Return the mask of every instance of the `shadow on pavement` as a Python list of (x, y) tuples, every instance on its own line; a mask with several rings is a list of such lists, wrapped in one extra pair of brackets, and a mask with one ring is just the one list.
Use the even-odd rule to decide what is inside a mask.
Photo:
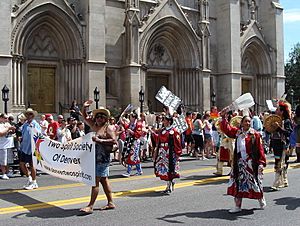
[(157, 219), (160, 220), (170, 223), (184, 223), (184, 218), (183, 221), (182, 221), (178, 219), (176, 221), (176, 218), (181, 217), (193, 218), (212, 219), (218, 219), (232, 221), (254, 214), (254, 209), (243, 209), (242, 212), (234, 214), (230, 214), (227, 209), (218, 209), (220, 210), (216, 210), (201, 212), (191, 212), (174, 214), (165, 216)]
[[(13, 213), (14, 211), (19, 212), (23, 212), (13, 216), (12, 218), (27, 217), (50, 218), (63, 218), (75, 216), (82, 216), (78, 209), (70, 210), (66, 210), (62, 208), (49, 204), (43, 202), (39, 200), (33, 198), (23, 193), (17, 192), (12, 189), (0, 190), (1, 191), (13, 191), (15, 192), (0, 195), (0, 199), (9, 203), (16, 204), (9, 209), (4, 208), (6, 207), (0, 208), (0, 213), (5, 213), (6, 211), (9, 215), (9, 212)], [(19, 211), (18, 207), (23, 207), (25, 210), (20, 209)]]
[(286, 210), (294, 210), (298, 208), (299, 206), (300, 208), (300, 198), (292, 197), (285, 197), (283, 198), (275, 199), (275, 204), (280, 205), (286, 205)]

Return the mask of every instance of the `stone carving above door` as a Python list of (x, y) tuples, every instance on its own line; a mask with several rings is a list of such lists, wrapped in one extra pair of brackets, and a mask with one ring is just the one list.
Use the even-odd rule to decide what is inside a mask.
[(158, 43), (156, 44), (154, 44), (150, 49), (148, 57), (148, 61), (147, 63), (148, 65), (166, 67), (166, 66), (170, 66), (172, 65), (172, 61), (170, 56), (168, 52), (163, 45), (162, 45)]
[(58, 51), (53, 39), (47, 30), (43, 28), (42, 28), (33, 34), (33, 38), (31, 38), (28, 47), (28, 51), (27, 55), (30, 56), (38, 57), (57, 58), (58, 56)]

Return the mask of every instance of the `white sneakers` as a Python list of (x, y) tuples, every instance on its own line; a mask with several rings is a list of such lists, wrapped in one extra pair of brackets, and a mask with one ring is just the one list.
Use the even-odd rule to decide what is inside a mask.
[(26, 190), (31, 190), (36, 189), (38, 188), (38, 184), (37, 184), (36, 180), (32, 180), (32, 177), (30, 176), (29, 175), (27, 183), (22, 187)]
[(237, 213), (241, 212), (242, 208), (241, 210), (241, 207), (239, 207), (235, 206), (235, 207), (229, 210), (229, 213)]
[(121, 175), (125, 177), (130, 177), (131, 175), (127, 172)]
[(27, 186), (23, 188), (26, 190), (30, 190), (37, 189), (38, 188), (38, 184), (36, 182), (32, 182)]
[(7, 174), (3, 174), (1, 177), (1, 179), (5, 180), (9, 180), (9, 176), (8, 178)]

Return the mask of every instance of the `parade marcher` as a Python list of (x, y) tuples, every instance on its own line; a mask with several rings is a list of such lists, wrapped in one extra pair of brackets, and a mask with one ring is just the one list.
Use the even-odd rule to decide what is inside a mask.
[(167, 186), (164, 193), (168, 194), (172, 192), (174, 189), (175, 182), (175, 178), (180, 178), (179, 171), (179, 158), (182, 153), (182, 151), (180, 135), (175, 128), (172, 127), (173, 122), (173, 118), (169, 115), (165, 115), (163, 121), (163, 128), (158, 135), (156, 133), (157, 139), (157, 145), (153, 154), (155, 174), (158, 178), (159, 176), (161, 180), (167, 181)]
[(143, 133), (143, 125), (142, 121), (136, 119), (138, 118), (138, 117), (136, 113), (131, 113), (129, 116), (130, 121), (129, 124), (124, 123), (124, 125), (126, 132), (127, 137), (124, 145), (124, 149), (122, 153), (123, 157), (122, 156), (123, 161), (127, 166), (127, 171), (123, 174), (121, 174), (125, 177), (130, 177), (131, 175), (132, 166), (136, 166), (137, 171), (136, 175), (141, 175), (143, 174), (141, 165), (140, 156), (141, 147), (141, 143), (140, 139)]
[(147, 153), (149, 149), (148, 128), (147, 130), (148, 126), (146, 123), (146, 115), (145, 113), (141, 113), (140, 116), (140, 120), (138, 120), (142, 123), (143, 127), (142, 126), (143, 130), (142, 134), (140, 138), (142, 144), (141, 145), (141, 157), (142, 161), (146, 161), (147, 159)]
[(92, 139), (95, 143), (96, 159), (96, 185), (92, 187), (90, 201), (88, 205), (80, 210), (82, 212), (89, 213), (93, 213), (93, 207), (97, 198), (99, 191), (99, 182), (102, 186), (107, 199), (107, 204), (103, 207), (99, 210), (107, 210), (115, 208), (112, 197), (112, 192), (111, 187), (108, 180), (109, 172), (110, 156), (110, 152), (114, 144), (116, 144), (116, 137), (110, 124), (109, 126), (108, 120), (110, 116), (110, 111), (102, 107), (98, 109), (93, 110), (93, 118), (91, 118), (86, 114), (87, 108), (94, 102), (91, 100), (87, 100), (89, 101), (84, 102), (82, 112), (85, 122), (89, 125), (91, 129), (95, 134)]
[(186, 148), (187, 152), (188, 155), (192, 155), (192, 151), (194, 144), (194, 139), (192, 134), (193, 126), (192, 112), (186, 112), (186, 116), (185, 119), (188, 127), (186, 131), (184, 132), (184, 136), (186, 144)]
[(85, 126), (83, 122), (82, 121), (78, 121), (77, 124), (77, 125), (79, 132), (80, 137), (84, 136), (85, 134)]
[(46, 114), (46, 120), (47, 120), (49, 124), (48, 123), (47, 135), (48, 135), (50, 139), (55, 140), (57, 140), (57, 130), (60, 126), (58, 122), (54, 120), (53, 115), (51, 114)]
[(250, 110), (250, 113), (252, 117), (251, 124), (251, 128), (255, 129), (258, 132), (262, 135), (263, 127), (263, 125), (260, 119), (252, 109), (248, 109)]
[[(28, 190), (37, 189), (38, 185), (36, 181), (36, 170), (33, 165), (32, 156), (31, 135), (31, 129), (34, 128), (39, 132), (41, 132), (41, 128), (34, 118), (38, 113), (29, 107), (23, 114), (26, 116), (27, 120), (23, 125), (22, 128), (22, 133), (20, 149), (20, 167), (21, 171), (25, 174), (28, 179), (27, 183), (24, 187), (24, 189)], [(26, 165), (27, 162), (30, 166), (30, 170), (31, 174), (29, 176), (29, 171)]]
[(196, 157), (197, 159), (199, 155), (200, 155), (203, 160), (204, 158), (204, 148), (203, 131), (203, 124), (201, 120), (202, 116), (200, 113), (197, 113), (196, 117), (193, 122), (193, 128), (192, 135), (194, 139), (195, 143), (194, 149)]
[(206, 158), (210, 158), (214, 148), (212, 133), (213, 133), (212, 129), (212, 125), (210, 121), (210, 113), (206, 111), (203, 117), (204, 135), (204, 151), (205, 155), (206, 155), (204, 159)]
[(242, 198), (258, 199), (261, 208), (263, 209), (266, 205), (263, 193), (262, 179), (263, 169), (266, 165), (266, 160), (261, 140), (261, 135), (250, 127), (251, 118), (248, 116), (243, 116), (240, 127), (234, 127), (230, 125), (225, 117), (227, 109), (226, 108), (221, 111), (222, 121), (220, 125), (221, 130), (229, 137), (236, 138), (232, 169), (230, 174), (230, 178), (228, 186), (227, 194), (234, 196), (235, 207), (229, 210), (230, 213), (236, 213), (241, 211)]
[(72, 140), (71, 133), (67, 127), (66, 128), (66, 123), (65, 119), (62, 119), (61, 122), (60, 126), (57, 131), (57, 135), (58, 139), (57, 141), (60, 141), (58, 142), (64, 143), (68, 142)]
[[(224, 162), (227, 162), (227, 165), (231, 167), (232, 165), (233, 156), (234, 150), (235, 139), (231, 138), (230, 138), (223, 133), (220, 129), (220, 125), (222, 118), (219, 118), (217, 122), (216, 120), (215, 126), (220, 134), (220, 146), (217, 156), (216, 172), (212, 173), (217, 176), (222, 176), (223, 174), (223, 170)], [(230, 122), (232, 118), (232, 113), (231, 111), (227, 113), (227, 118), (228, 122)]]
[(49, 123), (48, 122), (46, 119), (46, 117), (43, 113), (43, 115), (41, 115), (41, 119), (39, 123), (42, 130), (42, 134), (46, 136), (47, 136), (47, 131)]
[(15, 131), (15, 127), (10, 125), (8, 122), (8, 117), (7, 115), (2, 113), (1, 115), (0, 113), (0, 166), (2, 173), (1, 179), (8, 180), (9, 178), (7, 174), (8, 174), (8, 148), (10, 148), (14, 147), (14, 143), (12, 138), (10, 143), (7, 136), (7, 135)]
[(63, 119), (64, 121), (64, 116), (62, 115), (58, 115), (57, 117), (57, 121), (59, 124), (60, 126), (62, 122)]
[(71, 117), (70, 117), (68, 118), (67, 119), (67, 125), (68, 123), (67, 127), (70, 131), (71, 132), (71, 136), (73, 140), (80, 137), (81, 136), (80, 134), (80, 130), (77, 125), (77, 120), (75, 118)]
[(287, 172), (289, 156), (288, 150), (290, 143), (289, 137), (293, 130), (291, 119), (291, 107), (289, 103), (285, 101), (280, 100), (277, 108), (275, 114), (281, 117), (282, 121), (281, 123), (275, 122), (278, 128), (275, 132), (271, 134), (271, 143), (270, 145), (274, 152), (275, 162), (274, 166), (275, 170), (275, 179), (272, 188), (273, 190), (277, 190), (281, 187), (288, 187)]
[(224, 162), (228, 162), (228, 166), (232, 166), (232, 162), (234, 146), (234, 139), (228, 137), (223, 133), (221, 133), (221, 137), (220, 140), (221, 140), (220, 144), (220, 148), (218, 152), (217, 157), (216, 172), (212, 173), (217, 176), (222, 176), (223, 174), (223, 170)]
[(295, 148), (296, 146), (296, 157), (297, 155), (296, 163), (299, 163), (300, 161), (300, 104), (298, 105), (297, 106), (295, 111), (295, 115), (294, 120), (295, 126), (294, 130), (296, 143)]

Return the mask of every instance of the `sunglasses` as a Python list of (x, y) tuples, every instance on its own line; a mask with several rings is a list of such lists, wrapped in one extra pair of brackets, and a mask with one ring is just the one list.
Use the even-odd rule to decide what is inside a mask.
[(107, 117), (104, 115), (96, 115), (95, 119), (96, 118), (106, 119)]

